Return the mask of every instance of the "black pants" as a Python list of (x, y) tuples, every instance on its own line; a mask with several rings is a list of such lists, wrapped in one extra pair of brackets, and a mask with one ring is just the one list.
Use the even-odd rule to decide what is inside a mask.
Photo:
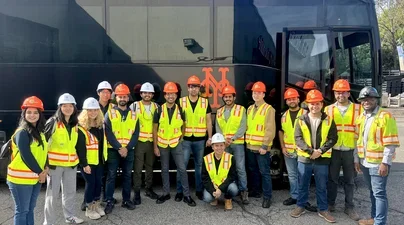
[(90, 165), (91, 169), (91, 174), (88, 174), (83, 171), (83, 168), (80, 169), (84, 179), (85, 179), (86, 183), (85, 188), (85, 201), (87, 204), (100, 200), (101, 196), (102, 177), (103, 173), (103, 166), (102, 164), (100, 165)]
[(333, 150), (331, 160), (329, 168), (328, 194), (328, 205), (335, 205), (338, 189), (338, 184), (340, 172), (341, 166), (343, 170), (344, 185), (345, 199), (345, 208), (353, 208), (354, 206), (353, 202), (354, 184), (354, 161), (353, 150), (347, 151)]

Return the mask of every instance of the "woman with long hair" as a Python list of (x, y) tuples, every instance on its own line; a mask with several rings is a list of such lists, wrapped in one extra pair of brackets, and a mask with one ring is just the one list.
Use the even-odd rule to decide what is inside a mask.
[(47, 143), (44, 134), (45, 120), (42, 111), (44, 110), (42, 101), (38, 98), (33, 96), (24, 100), (21, 107), (22, 111), (19, 126), (11, 138), (12, 142), (12, 153), (11, 162), (8, 167), (7, 182), (13, 198), (15, 206), (14, 225), (23, 225), (34, 224), (34, 210), (38, 196), (40, 192), (41, 184), (44, 183), (48, 172), (48, 167), (46, 166), (47, 158)]
[[(78, 112), (76, 106), (76, 101), (72, 95), (65, 93), (59, 97), (57, 110), (54, 116), (49, 119), (45, 126), (45, 135), (49, 143), (48, 147), (49, 173), (47, 180), (47, 186), (45, 204), (45, 216), (44, 225), (49, 224), (56, 224), (56, 200), (58, 200), (60, 188), (62, 188), (62, 204), (65, 221), (67, 223), (79, 224), (85, 221), (75, 216), (75, 207), (76, 181), (77, 165), (79, 162), (78, 152), (85, 151), (85, 135), (78, 128)], [(89, 173), (91, 171), (85, 171)]]
[(104, 121), (104, 117), (99, 104), (95, 98), (87, 98), (83, 104), (83, 109), (78, 118), (80, 127), (79, 128), (84, 134), (86, 138), (86, 151), (82, 151), (78, 152), (82, 168), (81, 169), (82, 175), (86, 182), (85, 189), (86, 216), (93, 220), (98, 219), (106, 214), (100, 204), (103, 170), (103, 166), (107, 158), (107, 143), (103, 125)]

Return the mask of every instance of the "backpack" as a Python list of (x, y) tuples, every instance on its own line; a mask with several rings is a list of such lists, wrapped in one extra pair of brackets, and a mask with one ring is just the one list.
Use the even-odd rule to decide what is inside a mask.
[(12, 145), (12, 141), (11, 139), (9, 140), (4, 144), (3, 145), (0, 150), (0, 159), (10, 159), (11, 153), (12, 155), (12, 151), (11, 147)]

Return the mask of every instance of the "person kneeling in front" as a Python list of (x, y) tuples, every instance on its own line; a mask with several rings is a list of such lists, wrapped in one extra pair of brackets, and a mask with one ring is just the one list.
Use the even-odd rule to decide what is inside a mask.
[(233, 155), (224, 151), (226, 147), (225, 146), (225, 140), (223, 134), (217, 133), (212, 136), (212, 147), (214, 151), (204, 157), (202, 169), (202, 178), (203, 184), (205, 189), (203, 195), (203, 200), (209, 203), (213, 206), (216, 206), (218, 203), (218, 199), (224, 196), (225, 204), (225, 209), (230, 210), (233, 208), (232, 203), (232, 198), (238, 194), (238, 189), (235, 181), (237, 177), (237, 173), (234, 160)]

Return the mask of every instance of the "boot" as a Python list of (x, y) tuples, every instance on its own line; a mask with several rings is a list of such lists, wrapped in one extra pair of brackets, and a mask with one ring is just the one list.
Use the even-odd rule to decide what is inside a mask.
[(136, 205), (140, 205), (141, 204), (141, 200), (140, 191), (136, 191), (135, 194), (135, 198), (134, 196), (133, 203)]
[(225, 210), (232, 210), (233, 209), (232, 200), (233, 199), (225, 199)]
[(218, 204), (218, 200), (216, 199), (211, 202), (210, 203), (211, 206), (217, 206)]
[(248, 193), (247, 191), (242, 191), (240, 195), (242, 203), (242, 204), (247, 205), (249, 204)]
[(152, 188), (146, 188), (145, 191), (145, 195), (150, 198), (154, 200), (158, 198), (159, 196), (154, 192)]
[(92, 203), (91, 204), (90, 203), (86, 209), (85, 216), (93, 220), (96, 220), (102, 217), (95, 211), (95, 205), (96, 204)]
[(95, 210), (101, 217), (104, 216), (105, 216), (104, 208), (101, 206), (101, 201), (99, 200), (95, 202)]

